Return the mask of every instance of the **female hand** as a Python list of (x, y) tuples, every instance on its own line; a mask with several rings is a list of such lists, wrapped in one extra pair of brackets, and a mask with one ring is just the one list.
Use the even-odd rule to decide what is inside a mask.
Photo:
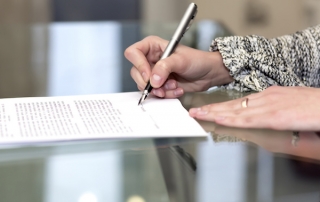
[[(211, 121), (221, 125), (234, 127), (247, 128), (265, 128), (279, 130), (304, 131), (320, 131), (320, 89), (305, 87), (285, 87), (273, 86), (262, 92), (249, 95), (244, 98), (234, 100), (226, 102), (208, 105), (195, 109), (190, 109), (189, 115), (200, 120)], [(242, 106), (244, 99), (248, 97), (247, 107)]]
[(159, 97), (170, 98), (174, 98), (182, 96), (184, 92), (188, 92), (203, 91), (208, 89), (213, 86), (229, 83), (233, 80), (224, 64), (223, 64), (221, 55), (217, 52), (206, 52), (194, 49), (181, 45), (177, 47), (174, 53), (167, 58), (160, 61), (159, 60), (169, 41), (154, 36), (150, 36), (134, 44), (126, 49), (125, 56), (133, 65), (131, 71), (131, 75), (140, 90), (144, 89), (149, 79), (153, 87), (152, 94), (153, 94)]

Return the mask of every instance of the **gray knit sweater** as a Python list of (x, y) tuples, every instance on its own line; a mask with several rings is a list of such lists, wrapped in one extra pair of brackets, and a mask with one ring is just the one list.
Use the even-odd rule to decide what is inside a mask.
[(299, 86), (320, 87), (320, 25), (295, 33), (291, 35), (287, 35), (271, 39), (267, 39), (263, 37), (254, 35), (248, 36), (234, 36), (215, 39), (210, 47), (210, 51), (220, 51), (225, 65), (230, 71), (230, 75), (236, 80), (225, 86), (228, 89), (234, 89), (242, 91), (261, 91), (272, 85), (287, 86)]

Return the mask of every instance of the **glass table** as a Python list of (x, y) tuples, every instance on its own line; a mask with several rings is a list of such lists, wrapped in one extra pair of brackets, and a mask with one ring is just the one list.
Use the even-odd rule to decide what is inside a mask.
[[(320, 201), (320, 137), (315, 133), (302, 133), (296, 145), (292, 143), (292, 132), (282, 131), (240, 129), (223, 127), (207, 122), (199, 122), (208, 133), (207, 138), (160, 138), (96, 140), (59, 142), (44, 144), (13, 145), (1, 146), (0, 153), (0, 201), (49, 202), (63, 201), (88, 202), (112, 201), (141, 202), (211, 201), (226, 202), (271, 202)], [(149, 25), (138, 22), (77, 22), (79, 23), (21, 24), (0, 25), (0, 97), (57, 96), (125, 92), (138, 90), (130, 75), (131, 64), (122, 56), (125, 48), (144, 37), (151, 34), (169, 39), (177, 23), (168, 24)], [(204, 50), (208, 49), (211, 39), (216, 37), (231, 34), (217, 23), (209, 21), (200, 21), (187, 34), (181, 43)], [(186, 109), (207, 104), (235, 99), (246, 95), (239, 92), (214, 88), (206, 92), (188, 93), (179, 99)]]

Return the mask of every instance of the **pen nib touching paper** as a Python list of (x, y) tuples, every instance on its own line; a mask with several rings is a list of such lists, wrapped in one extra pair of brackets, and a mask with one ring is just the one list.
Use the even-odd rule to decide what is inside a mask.
[(143, 101), (144, 103), (145, 98), (146, 100), (147, 94), (143, 94), (138, 103), (138, 106), (142, 104)]

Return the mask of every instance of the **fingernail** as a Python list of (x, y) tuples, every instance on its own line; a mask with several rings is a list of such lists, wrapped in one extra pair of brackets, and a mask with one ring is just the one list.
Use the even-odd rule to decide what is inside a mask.
[(161, 77), (159, 75), (155, 74), (152, 76), (154, 82), (157, 84), (159, 84), (161, 80)]
[(208, 114), (208, 111), (202, 110), (201, 109), (199, 110), (198, 108), (197, 115), (204, 115)]
[(146, 73), (144, 72), (143, 71), (142, 76), (145, 82), (148, 82), (149, 78), (148, 78)]
[(167, 83), (165, 86), (166, 89), (168, 90), (172, 90), (176, 88), (176, 84), (174, 82), (170, 82), (171, 83)]
[(192, 108), (188, 111), (191, 112), (189, 113), (193, 115), (197, 113), (198, 109)]
[(183, 94), (183, 90), (182, 89), (178, 89), (174, 91), (174, 95), (177, 96), (181, 96)]

